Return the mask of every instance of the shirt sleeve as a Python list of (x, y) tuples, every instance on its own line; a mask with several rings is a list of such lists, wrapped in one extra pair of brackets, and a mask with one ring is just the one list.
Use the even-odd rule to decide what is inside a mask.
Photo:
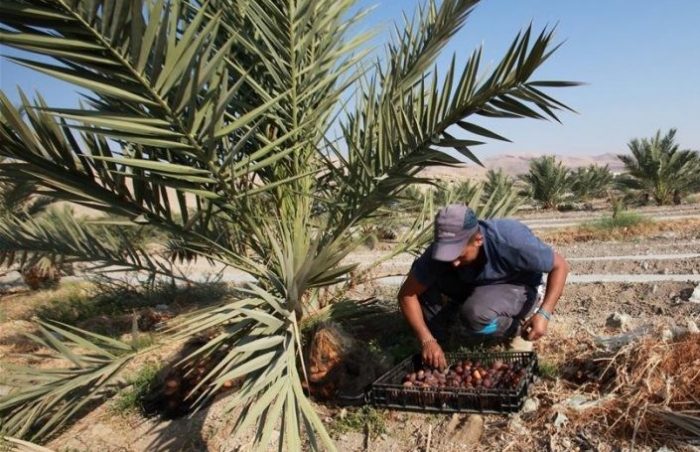
[(437, 276), (436, 265), (432, 258), (432, 244), (413, 263), (411, 269), (411, 273), (419, 283), (427, 287), (432, 285), (436, 282)]
[(508, 262), (511, 268), (516, 271), (526, 272), (547, 273), (552, 270), (554, 263), (554, 251), (550, 246), (545, 244), (537, 237), (533, 234), (531, 230), (524, 225), (519, 226), (517, 233), (513, 234), (508, 245)]

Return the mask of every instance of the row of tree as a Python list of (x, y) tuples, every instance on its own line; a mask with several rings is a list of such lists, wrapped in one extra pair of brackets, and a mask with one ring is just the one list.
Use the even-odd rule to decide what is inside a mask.
[(607, 166), (592, 165), (571, 170), (553, 156), (544, 156), (531, 160), (528, 173), (512, 178), (500, 169), (487, 171), (486, 179), (481, 185), (469, 181), (456, 184), (446, 184), (435, 187), (436, 204), (443, 204), (455, 199), (464, 201), (472, 200), (475, 190), (481, 188), (481, 199), (486, 200), (494, 196), (501, 198), (512, 198), (510, 213), (519, 205), (526, 202), (548, 209), (561, 208), (564, 204), (587, 203), (594, 199), (606, 197), (611, 190), (619, 192), (629, 200), (633, 199), (642, 205), (653, 201), (658, 205), (679, 204), (684, 196), (700, 190), (700, 152), (680, 149), (675, 141), (676, 129), (671, 129), (665, 136), (658, 132), (652, 138), (631, 140), (628, 145), (630, 153), (617, 156), (625, 165), (625, 172), (616, 176)]

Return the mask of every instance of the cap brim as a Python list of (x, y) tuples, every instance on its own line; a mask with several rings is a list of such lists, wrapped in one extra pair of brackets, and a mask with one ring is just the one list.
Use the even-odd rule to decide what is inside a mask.
[(468, 237), (462, 240), (451, 242), (436, 242), (434, 245), (432, 256), (434, 260), (449, 262), (456, 260), (461, 255), (464, 248), (468, 242), (469, 238)]

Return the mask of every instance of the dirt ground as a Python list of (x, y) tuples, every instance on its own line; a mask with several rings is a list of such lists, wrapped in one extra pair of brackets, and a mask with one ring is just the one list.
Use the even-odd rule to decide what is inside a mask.
[[(561, 411), (573, 419), (576, 415), (562, 408), (578, 390), (554, 375), (538, 380), (531, 389), (530, 397), (540, 406), (534, 412), (511, 415), (485, 415), (479, 441), (466, 445), (465, 438), (457, 433), (476, 418), (379, 410), (382, 426), (376, 434), (362, 428), (339, 431), (334, 429), (340, 418), (358, 409), (316, 404), (318, 411), (331, 430), (340, 451), (393, 451), (426, 450), (430, 440), (430, 450), (442, 451), (459, 450), (591, 450), (608, 451), (625, 449), (656, 450), (657, 446), (632, 446), (627, 438), (601, 438), (586, 429), (574, 430), (555, 426), (554, 419), (539, 419)], [(700, 305), (687, 301), (697, 283), (668, 281), (653, 283), (592, 283), (567, 285), (547, 335), (535, 345), (540, 361), (556, 367), (594, 349), (594, 336), (612, 336), (640, 326), (651, 325), (655, 328), (687, 325), (689, 320), (700, 323)], [(229, 430), (237, 413), (225, 413), (223, 399), (191, 417), (167, 421), (144, 417), (136, 413), (114, 415), (108, 402), (85, 415), (48, 443), (48, 447), (58, 451), (240, 451), (249, 449), (251, 438), (249, 434), (233, 440)], [(682, 227), (677, 231), (655, 232), (647, 236), (608, 241), (571, 242), (560, 240), (555, 249), (571, 260), (572, 274), (669, 274), (696, 275), (700, 270), (700, 257), (650, 259), (643, 256), (700, 253), (700, 229)], [(79, 284), (73, 284), (34, 295), (22, 290), (0, 296), (0, 363), (32, 363), (29, 359), (16, 355), (37, 350), (22, 334), (33, 331), (32, 316), (37, 313), (56, 313), (87, 325), (108, 322), (104, 327), (117, 335), (129, 334), (132, 308), (121, 317), (97, 311), (80, 311), (86, 288)], [(357, 298), (375, 296), (392, 305), (396, 288), (367, 285), (354, 291)], [(411, 256), (401, 256), (379, 267), (377, 274), (405, 274), (411, 263)], [(187, 301), (172, 294), (172, 298), (153, 301), (168, 304), (177, 314), (191, 308)], [(622, 327), (609, 327), (606, 320), (613, 313), (629, 315), (629, 323)], [(642, 256), (635, 259), (577, 260), (583, 258), (626, 255)], [(353, 258), (361, 261), (377, 256), (377, 251), (365, 250), (355, 254)], [(57, 310), (55, 302), (67, 299), (76, 300), (71, 309)], [(548, 220), (550, 213), (527, 215), (528, 219)], [(697, 450), (690, 446), (680, 446), (668, 443), (669, 450)], [(649, 214), (664, 215), (664, 210), (647, 208)], [(548, 229), (541, 236), (551, 238), (554, 233)], [(168, 357), (164, 355), (149, 358), (157, 361)], [(699, 208), (691, 207), (687, 211), (698, 214)], [(138, 313), (152, 306), (137, 306)], [(577, 213), (568, 216), (573, 218), (586, 217)], [(402, 322), (397, 311), (396, 322)]]

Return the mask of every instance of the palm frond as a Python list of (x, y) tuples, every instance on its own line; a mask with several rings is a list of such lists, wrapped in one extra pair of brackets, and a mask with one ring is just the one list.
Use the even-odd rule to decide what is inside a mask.
[(657, 131), (653, 138), (633, 139), (628, 144), (631, 154), (622, 154), (617, 156), (624, 164), (627, 171), (617, 182), (618, 186), (625, 188), (644, 191), (649, 196), (653, 197), (657, 204), (661, 205), (676, 201), (680, 195), (700, 188), (700, 152), (689, 150), (681, 150), (679, 145), (675, 142), (676, 129), (672, 129), (665, 135), (661, 137), (661, 131)]
[(84, 220), (76, 219), (71, 210), (65, 207), (63, 210), (53, 210), (51, 214), (36, 218), (23, 218), (8, 216), (0, 217), (0, 264), (9, 267), (15, 265), (22, 267), (32, 266), (43, 260), (58, 264), (78, 262), (88, 262), (94, 264), (92, 270), (110, 267), (110, 271), (118, 270), (142, 271), (157, 275), (175, 276), (168, 261), (157, 256), (131, 239), (126, 233), (119, 229), (90, 224)]
[(525, 194), (535, 201), (540, 203), (546, 208), (555, 208), (569, 196), (572, 182), (569, 169), (565, 167), (563, 163), (559, 161), (553, 156), (543, 156), (538, 158), (531, 160), (529, 166), (529, 172), (518, 177), (526, 184), (526, 190)]
[[(531, 30), (527, 29), (514, 40), (512, 46), (494, 70), (481, 82), (477, 82), (481, 56), (480, 49), (473, 53), (462, 72), (458, 73), (454, 61), (443, 78), (434, 70), (428, 79), (423, 79), (413, 88), (390, 102), (382, 102), (385, 97), (381, 89), (370, 83), (368, 91), (357, 103), (357, 109), (342, 126), (348, 150), (346, 181), (340, 188), (340, 198), (344, 205), (357, 206), (357, 210), (344, 210), (345, 222), (352, 222), (352, 215), (363, 217), (409, 184), (417, 182), (416, 175), (427, 166), (439, 164), (453, 164), (460, 161), (446, 154), (447, 148), (455, 151), (465, 159), (479, 163), (471, 148), (482, 143), (481, 137), (502, 139), (498, 135), (464, 120), (474, 114), (493, 117), (546, 118), (558, 120), (555, 111), (570, 109), (542, 92), (539, 88), (572, 85), (566, 82), (555, 83), (530, 81), (532, 74), (553, 53), (553, 31), (545, 30), (531, 42)], [(452, 126), (458, 126), (477, 137), (461, 137), (451, 130)], [(451, 8), (457, 3), (466, 6), (465, 2), (443, 2), (440, 8)]]
[[(181, 361), (182, 366), (198, 357), (205, 357), (217, 352), (221, 353), (217, 365), (209, 371), (192, 391), (190, 396), (201, 390), (196, 400), (190, 400), (195, 407), (202, 407), (227, 381), (238, 380), (243, 384), (226, 406), (227, 411), (242, 405), (243, 413), (236, 424), (236, 431), (240, 432), (260, 422), (255, 448), (267, 446), (271, 432), (280, 419), (284, 419), (280, 444), (286, 443), (290, 450), (301, 441), (301, 421), (307, 426), (307, 433), (320, 439), (324, 449), (334, 449), (333, 444), (299, 384), (300, 378), (297, 368), (300, 359), (299, 336), (294, 305), (257, 286), (253, 285), (243, 291), (250, 294), (249, 298), (234, 300), (196, 312), (179, 321), (170, 328), (177, 338), (187, 338), (205, 331), (218, 332), (210, 340)], [(311, 443), (313, 450), (322, 450), (317, 446), (314, 438)]]
[(571, 173), (571, 189), (575, 197), (583, 201), (588, 201), (590, 198), (601, 197), (605, 195), (612, 184), (613, 180), (613, 176), (607, 165), (603, 167), (595, 165), (589, 165), (591, 166), (579, 168), (575, 171)]
[(135, 355), (136, 351), (129, 345), (114, 339), (55, 322), (38, 321), (39, 335), (27, 335), (35, 342), (47, 348), (51, 353), (44, 358), (63, 359), (70, 363), (70, 367), (49, 369), (37, 369), (4, 365), (7, 376), (6, 384), (17, 389), (0, 399), (0, 418), (2, 422), (2, 433), (11, 436), (25, 437), (33, 440), (51, 435), (90, 402), (101, 400), (107, 396), (119, 372)]
[[(3, 137), (9, 144), (1, 152), (16, 161), (4, 172), (43, 185), (68, 200), (129, 217), (146, 215), (150, 221), (175, 222), (170, 206), (173, 194), (181, 207), (183, 223), (188, 221), (185, 206), (195, 204), (206, 210), (215, 203), (220, 211), (236, 201), (241, 178), (248, 181), (250, 171), (260, 171), (295, 149), (279, 152), (278, 147), (289, 135), (269, 139), (257, 128), (264, 114), (271, 121), (270, 110), (279, 99), (246, 84), (246, 77), (238, 73), (227, 58), (233, 37), (216, 49), (215, 43), (219, 35), (220, 13), (208, 18), (207, 5), (195, 10), (181, 2), (139, 2), (113, 9), (83, 2), (71, 5), (59, 0), (52, 10), (38, 0), (4, 6), (2, 42), (29, 51), (54, 57), (57, 63), (39, 63), (21, 59), (16, 62), (92, 91), (95, 96), (87, 98), (90, 108), (70, 109), (48, 108), (41, 100), (33, 106), (25, 98), (23, 104), (33, 127), (27, 127), (3, 95)], [(242, 88), (255, 92), (263, 103), (250, 108), (240, 103), (236, 114), (225, 114)], [(235, 142), (237, 137), (259, 144), (254, 150)], [(56, 56), (56, 48), (72, 49)], [(196, 225), (202, 231), (208, 227), (200, 222), (204, 215)], [(68, 129), (80, 131), (79, 140)], [(122, 149), (117, 152), (110, 143), (117, 143)]]
[(8, 452), (53, 452), (52, 450), (27, 441), (12, 437), (0, 435), (0, 445), (3, 449), (1, 450), (8, 450)]

